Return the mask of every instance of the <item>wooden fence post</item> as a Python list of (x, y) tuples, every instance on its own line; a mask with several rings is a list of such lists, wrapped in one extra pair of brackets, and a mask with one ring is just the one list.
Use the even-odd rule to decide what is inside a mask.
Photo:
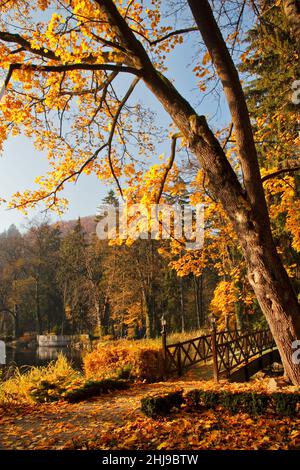
[(178, 343), (178, 351), (177, 355), (178, 355), (177, 359), (178, 365), (178, 376), (180, 377), (182, 374), (182, 369), (181, 352), (181, 343)]
[(166, 352), (167, 348), (166, 327), (166, 321), (162, 315), (161, 322), (162, 327), (161, 331), (162, 343), (162, 347), (163, 357), (165, 361), (166, 359), (167, 354)]
[(250, 345), (248, 333), (247, 333), (245, 337), (245, 373), (245, 379), (248, 383), (250, 377), (249, 376), (249, 371), (248, 367), (249, 361), (249, 345)]
[(211, 338), (212, 344), (213, 364), (213, 370), (214, 378), (215, 382), (219, 382), (218, 361), (217, 341), (217, 332), (216, 323), (214, 319), (213, 318), (212, 327), (212, 333)]

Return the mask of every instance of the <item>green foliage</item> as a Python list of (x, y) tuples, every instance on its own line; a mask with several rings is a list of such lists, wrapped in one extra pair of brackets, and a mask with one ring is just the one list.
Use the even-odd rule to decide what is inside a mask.
[(66, 400), (70, 402), (77, 402), (112, 391), (117, 390), (123, 390), (128, 388), (128, 382), (124, 380), (116, 379), (105, 379), (98, 381), (88, 381), (84, 382), (81, 386), (70, 389), (61, 395)]
[(199, 394), (200, 403), (206, 407), (206, 408), (210, 408), (214, 409), (219, 403), (219, 398), (220, 394), (219, 392), (211, 391), (212, 390), (205, 391), (201, 390), (200, 389)]
[(183, 395), (182, 389), (177, 391), (161, 395), (151, 396), (146, 397), (142, 398), (141, 403), (141, 410), (147, 417), (155, 418), (168, 415), (174, 407), (179, 409), (184, 400)]
[(222, 392), (219, 398), (219, 404), (230, 410), (231, 413), (237, 413), (242, 411), (253, 415), (262, 414), (266, 411), (270, 401), (270, 397), (268, 395), (260, 394), (249, 392), (238, 393)]
[(186, 405), (187, 403), (188, 408), (197, 409), (199, 408), (200, 404), (200, 390), (196, 389), (193, 389), (185, 394), (184, 398)]
[(32, 399), (37, 403), (41, 403), (57, 401), (59, 400), (66, 389), (66, 382), (62, 376), (61, 378), (50, 380), (42, 380), (36, 384), (34, 388), (29, 390), (29, 394)]
[(251, 415), (260, 415), (266, 413), (268, 409), (282, 416), (294, 416), (297, 408), (297, 404), (300, 403), (300, 393), (285, 393), (283, 392), (270, 394), (253, 392), (240, 392), (201, 390), (194, 389), (185, 394), (184, 400), (189, 409), (198, 409), (201, 407), (208, 409), (214, 409), (219, 406), (225, 408), (234, 414), (241, 412), (247, 413)]
[(300, 395), (298, 394), (276, 393), (275, 392), (272, 396), (272, 400), (273, 408), (276, 413), (280, 415), (287, 416), (291, 417), (295, 415), (298, 402), (299, 404), (300, 402)]
[(0, 384), (0, 404), (26, 403), (31, 402), (47, 402), (54, 401), (60, 398), (62, 393), (73, 383), (81, 379), (80, 373), (74, 370), (65, 357), (61, 354), (56, 361), (50, 363), (44, 367), (32, 367), (24, 373), (18, 368), (15, 370), (13, 376)]

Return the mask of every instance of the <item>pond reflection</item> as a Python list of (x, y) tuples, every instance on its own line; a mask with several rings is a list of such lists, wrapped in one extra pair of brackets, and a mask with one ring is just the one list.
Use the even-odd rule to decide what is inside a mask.
[(18, 346), (16, 348), (12, 348), (7, 346), (6, 353), (6, 366), (14, 365), (21, 366), (39, 366), (46, 365), (50, 362), (58, 358), (59, 353), (63, 353), (72, 363), (76, 369), (82, 369), (82, 355), (81, 351), (75, 350), (68, 347), (39, 347), (29, 348)]

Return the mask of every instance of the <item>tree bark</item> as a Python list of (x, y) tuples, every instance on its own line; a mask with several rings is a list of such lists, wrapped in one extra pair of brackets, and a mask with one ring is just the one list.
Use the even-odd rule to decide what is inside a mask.
[(199, 277), (194, 275), (193, 278), (194, 287), (195, 305), (197, 321), (197, 326), (199, 330), (205, 323), (204, 311), (203, 306), (203, 272)]
[(292, 35), (296, 41), (297, 45), (298, 52), (300, 55), (300, 1), (298, 0), (284, 0), (283, 4), (284, 12), (288, 21), (290, 25)]
[(199, 290), (198, 279), (194, 274), (193, 276), (194, 294), (195, 309), (196, 313), (197, 325), (198, 330), (200, 329), (201, 325), (201, 316), (199, 302)]
[(37, 277), (36, 282), (35, 298), (36, 302), (36, 315), (37, 327), (37, 331), (39, 335), (42, 334), (42, 322), (40, 309), (39, 290), (39, 280)]
[(142, 288), (143, 300), (145, 312), (145, 319), (146, 333), (146, 337), (149, 339), (154, 337), (153, 326), (153, 316), (151, 308), (151, 300), (147, 294), (147, 293), (144, 288)]
[(185, 331), (185, 316), (184, 301), (184, 297), (183, 280), (181, 276), (179, 280), (180, 286), (180, 305), (181, 323), (181, 332), (184, 333)]

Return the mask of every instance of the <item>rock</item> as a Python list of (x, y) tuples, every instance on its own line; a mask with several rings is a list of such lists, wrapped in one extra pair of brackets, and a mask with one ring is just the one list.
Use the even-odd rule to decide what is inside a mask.
[(264, 371), (260, 371), (256, 373), (253, 377), (254, 380), (264, 380), (266, 376), (265, 372)]
[(278, 391), (278, 390), (286, 387), (290, 387), (292, 385), (283, 377), (275, 377), (269, 379), (267, 387), (268, 387), (270, 391)]

